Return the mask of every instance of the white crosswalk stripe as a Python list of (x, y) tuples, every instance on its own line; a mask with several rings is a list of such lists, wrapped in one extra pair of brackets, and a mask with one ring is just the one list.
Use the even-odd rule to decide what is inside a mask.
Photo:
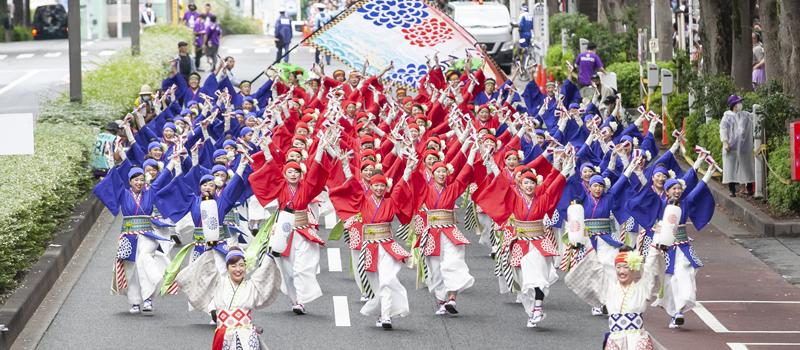
[(58, 57), (62, 55), (62, 52), (51, 52), (53, 53), (48, 53), (44, 55), (44, 57), (51, 58)]
[(117, 52), (114, 50), (104, 50), (99, 53), (99, 56), (109, 56), (114, 54)]
[(241, 53), (244, 51), (241, 49), (228, 49), (227, 52), (229, 54), (236, 54)]
[(27, 54), (20, 54), (17, 56), (15, 57), (18, 59), (22, 59), (31, 58), (35, 55), (31, 53)]
[(0, 60), (5, 59), (7, 56), (8, 55), (0, 55)]
[(81, 56), (86, 56), (90, 53), (87, 51), (82, 51), (81, 54)]
[(270, 51), (270, 49), (268, 48), (258, 48), (260, 49), (255, 49), (254, 51), (256, 54), (261, 53), (269, 53)]

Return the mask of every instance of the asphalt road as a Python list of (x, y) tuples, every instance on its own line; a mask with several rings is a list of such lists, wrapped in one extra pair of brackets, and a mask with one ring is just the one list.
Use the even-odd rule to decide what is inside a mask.
[[(68, 43), (66, 39), (0, 43), (0, 105), (3, 106), (2, 113), (29, 113), (38, 114), (38, 103), (46, 98), (67, 90), (69, 86), (69, 72)], [(102, 61), (119, 50), (130, 45), (130, 38), (114, 39), (83, 41), (81, 46), (82, 54), (81, 58), (84, 71), (90, 69), (98, 62)]]
[[(271, 307), (253, 312), (254, 323), (263, 328), (265, 341), (271, 349), (462, 349), (501, 348), (599, 349), (607, 328), (607, 319), (590, 315), (589, 307), (577, 298), (563, 283), (563, 277), (552, 287), (543, 307), (547, 317), (536, 330), (525, 328), (527, 317), (513, 296), (499, 294), (488, 248), (477, 243), (478, 237), (464, 229), (466, 237), (475, 243), (467, 247), (466, 260), (476, 285), (458, 296), (458, 316), (435, 316), (435, 299), (426, 289), (414, 290), (413, 270), (403, 268), (399, 278), (408, 290), (411, 315), (394, 320), (395, 329), (388, 331), (374, 327), (375, 318), (360, 315), (359, 290), (348, 270), (349, 252), (344, 242), (330, 241), (321, 252), (321, 272), (317, 277), (325, 296), (307, 305), (308, 315), (298, 316), (290, 312), (290, 299), (281, 295)], [(109, 295), (114, 254), (121, 220), (105, 212), (63, 275), (16, 343), (13, 349), (173, 349), (208, 348), (215, 330), (206, 314), (189, 310), (183, 293), (154, 300), (155, 316), (130, 315), (126, 297)], [(779, 343), (800, 347), (800, 296), (797, 289), (738, 244), (731, 236), (747, 236), (747, 230), (732, 223), (731, 217), (718, 210), (713, 222), (699, 234), (691, 228), (689, 234), (696, 240), (694, 244), (706, 265), (697, 274), (698, 298), (704, 306), (686, 315), (687, 324), (680, 330), (667, 329), (669, 318), (662, 309), (650, 308), (645, 314), (646, 328), (669, 349), (755, 349), (754, 343)], [(252, 78), (275, 60), (275, 49), (267, 37), (224, 37), (219, 54), (235, 56), (237, 62), (233, 72), (238, 79)], [(308, 68), (314, 58), (306, 47), (291, 55), (292, 62)], [(334, 308), (334, 298), (346, 297), (346, 308)], [(323, 229), (319, 236), (327, 238), (330, 231)], [(344, 66), (335, 62), (328, 72)], [(341, 271), (329, 271), (338, 265), (342, 266)]]

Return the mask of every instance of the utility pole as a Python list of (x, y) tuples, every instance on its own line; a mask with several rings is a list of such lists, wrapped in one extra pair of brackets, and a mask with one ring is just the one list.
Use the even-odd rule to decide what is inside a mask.
[(138, 55), (140, 51), (140, 44), (139, 21), (139, 0), (131, 0), (130, 26), (130, 30), (132, 51), (132, 55)]
[(123, 36), (122, 15), (122, 0), (116, 0), (117, 24), (116, 22), (117, 34), (117, 38), (122, 38)]
[(81, 63), (81, 56), (80, 17), (80, 1), (70, 1), (68, 5), (68, 27), (70, 30), (68, 31), (70, 86), (70, 102), (82, 103), (82, 86)]

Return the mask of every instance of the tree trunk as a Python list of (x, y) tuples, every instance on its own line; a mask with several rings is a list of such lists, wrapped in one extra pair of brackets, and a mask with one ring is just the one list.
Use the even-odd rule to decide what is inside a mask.
[(731, 6), (729, 0), (700, 0), (700, 22), (701, 26), (700, 31), (701, 44), (703, 48), (703, 71), (708, 74), (715, 74), (720, 73), (727, 74), (731, 74), (732, 42), (731, 18), (732, 14)]
[(779, 15), (780, 27), (779, 39), (780, 41), (780, 57), (784, 63), (782, 76), (784, 93), (796, 97), (790, 100), (796, 106), (800, 106), (800, 86), (798, 83), (800, 80), (800, 17), (797, 16), (800, 11), (800, 2), (793, 0), (780, 0), (780, 11)]
[[(651, 5), (651, 0), (628, 0), (628, 3), (630, 3), (630, 6), (635, 6), (637, 9), (637, 17), (636, 15), (637, 23), (637, 28), (649, 28), (651, 23), (651, 13), (650, 9)], [(648, 30), (650, 36), (653, 30)]]
[(733, 12), (732, 21), (732, 51), (733, 53), (731, 63), (731, 74), (737, 87), (744, 89), (745, 92), (753, 91), (752, 82), (753, 51), (752, 38), (752, 27), (754, 16), (755, 0), (733, 0), (732, 7)]
[(24, 15), (23, 4), (24, 4), (23, 0), (13, 0), (14, 8), (13, 21), (13, 25), (16, 26), (20, 25), (24, 25)]
[(546, 0), (546, 5), (548, 9), (549, 15), (551, 17), (555, 14), (560, 12), (560, 9), (558, 5), (560, 1), (556, 0)]
[(766, 55), (765, 60), (765, 64), (767, 79), (778, 78), (782, 76), (783, 68), (783, 64), (780, 55), (780, 41), (778, 36), (779, 30), (778, 23), (778, 0), (759, 0), (759, 12), (762, 31), (762, 38)]
[(659, 47), (659, 53), (656, 55), (658, 60), (663, 61), (671, 61), (673, 54), (673, 33), (672, 20), (673, 14), (669, 1), (656, 1), (656, 10), (655, 8), (656, 18), (657, 36)]
[(607, 24), (612, 32), (616, 33), (620, 33), (624, 31), (621, 23), (610, 23), (609, 18), (613, 16), (617, 19), (623, 19), (625, 16), (625, 8), (629, 6), (631, 1), (621, 0), (598, 0), (598, 22)]
[(586, 15), (590, 22), (597, 22), (598, 18), (598, 7), (597, 0), (576, 0), (577, 11)]

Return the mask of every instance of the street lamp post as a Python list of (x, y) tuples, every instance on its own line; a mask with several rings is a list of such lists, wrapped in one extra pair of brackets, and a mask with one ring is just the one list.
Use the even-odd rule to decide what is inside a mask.
[(82, 103), (82, 87), (81, 64), (80, 11), (80, 1), (70, 1), (68, 5), (68, 31), (70, 86), (70, 102)]
[(130, 29), (132, 51), (132, 55), (138, 55), (140, 51), (140, 45), (139, 22), (139, 0), (131, 0)]

